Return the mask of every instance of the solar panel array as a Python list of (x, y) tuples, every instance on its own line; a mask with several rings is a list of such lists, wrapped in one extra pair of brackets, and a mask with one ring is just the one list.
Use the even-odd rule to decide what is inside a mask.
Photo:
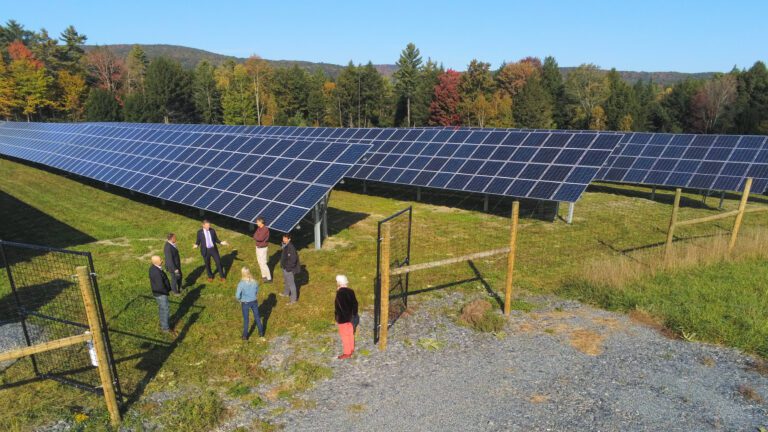
[(348, 174), (350, 178), (396, 184), (536, 199), (574, 202), (579, 198), (618, 142), (621, 135), (589, 132), (497, 130), (435, 129), (420, 128), (410, 129), (354, 129), (277, 127), (261, 127), (247, 132), (261, 136), (319, 137), (331, 140), (355, 140), (373, 144), (368, 153)]
[(0, 153), (44, 164), (140, 192), (249, 221), (260, 214), (273, 221), (273, 228), (289, 231), (342, 177), (403, 185), (535, 199), (575, 202), (593, 180), (717, 190), (741, 190), (747, 177), (754, 178), (753, 191), (763, 192), (768, 186), (768, 136), (690, 135), (525, 129), (491, 129), (442, 127), (426, 128), (340, 128), (276, 126), (177, 125), (155, 124), (101, 123), (62, 124), (0, 123)]
[(753, 178), (752, 191), (763, 193), (768, 185), (768, 136), (706, 135), (644, 133), (627, 133), (599, 173), (596, 179), (615, 182), (638, 184), (659, 185), (707, 190), (742, 191), (747, 177)]
[(0, 123), (0, 154), (38, 163), (167, 200), (184, 204), (250, 222), (260, 215), (266, 218), (275, 230), (289, 231), (340, 181), (371, 145), (350, 141), (334, 143), (316, 140), (260, 138), (243, 134), (244, 128), (215, 127), (215, 131), (195, 125), (179, 125), (164, 128), (160, 125), (88, 124)]
[[(509, 129), (490, 130), (445, 128), (441, 129), (415, 128), (314, 128), (286, 126), (238, 127), (240, 132), (251, 136), (344, 142), (352, 141), (373, 144), (368, 152), (348, 174), (350, 178), (395, 184), (526, 198), (574, 202), (579, 198), (618, 142), (620, 134), (599, 134), (593, 131), (548, 131)], [(192, 125), (195, 129), (217, 131), (226, 130), (226, 126)], [(143, 127), (163, 129), (183, 129), (187, 125), (144, 125)]]

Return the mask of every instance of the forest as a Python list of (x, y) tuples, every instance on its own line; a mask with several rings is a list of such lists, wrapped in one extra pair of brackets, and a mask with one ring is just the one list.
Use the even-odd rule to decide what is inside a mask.
[(463, 72), (445, 68), (410, 43), (401, 51), (392, 77), (382, 76), (372, 63), (346, 65), (334, 79), (320, 69), (309, 71), (300, 67), (275, 67), (257, 55), (240, 62), (231, 60), (216, 64), (203, 60), (191, 69), (168, 57), (149, 58), (137, 44), (122, 58), (105, 46), (84, 50), (87, 37), (70, 26), (54, 38), (44, 29), (32, 31), (12, 19), (0, 27), (0, 118), (9, 120), (61, 122), (104, 121), (353, 127), (411, 127), (437, 125), (705, 133), (768, 134), (768, 71), (763, 61), (757, 61), (748, 69), (736, 69), (704, 79), (691, 78), (666, 86), (649, 80), (627, 83), (614, 68), (608, 71), (588, 62), (563, 72), (554, 57), (528, 57), (493, 68), (490, 63), (472, 59)]

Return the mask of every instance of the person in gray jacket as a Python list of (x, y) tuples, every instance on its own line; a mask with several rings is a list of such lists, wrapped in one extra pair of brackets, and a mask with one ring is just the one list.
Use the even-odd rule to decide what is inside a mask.
[(264, 328), (259, 314), (257, 296), (258, 296), (259, 286), (247, 267), (243, 267), (241, 271), (241, 279), (237, 286), (236, 299), (240, 301), (243, 317), (243, 328), (242, 339), (247, 341), (249, 328), (249, 311), (253, 311), (254, 319), (258, 329), (260, 338), (264, 338)]

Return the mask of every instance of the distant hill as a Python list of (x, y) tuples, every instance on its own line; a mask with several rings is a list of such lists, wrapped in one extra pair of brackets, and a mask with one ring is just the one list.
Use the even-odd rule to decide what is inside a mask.
[[(177, 60), (186, 68), (194, 68), (201, 60), (206, 60), (214, 64), (220, 64), (226, 61), (245, 62), (245, 58), (223, 55), (199, 49), (182, 46), (161, 44), (151, 44), (147, 45), (141, 45), (149, 59), (164, 56)], [(664, 85), (670, 85), (688, 78), (699, 79), (705, 79), (711, 77), (715, 72), (690, 73), (672, 72), (656, 72), (618, 71), (625, 81), (633, 83), (639, 80), (647, 81), (652, 78), (654, 82)], [(266, 60), (275, 67), (291, 67), (296, 65), (309, 71), (320, 69), (329, 76), (335, 78), (345, 66), (327, 63), (318, 63), (296, 60)], [(126, 57), (133, 44), (105, 45), (112, 50), (118, 57)], [(393, 64), (374, 65), (381, 74), (386, 77), (391, 77), (398, 67)], [(561, 72), (565, 75), (575, 68), (571, 67), (562, 67)], [(96, 47), (92, 45), (85, 45), (86, 51)]]
[[(205, 60), (217, 65), (229, 60), (239, 63), (244, 62), (246, 58), (223, 55), (199, 49), (176, 45), (156, 44), (140, 45), (150, 60), (157, 57), (164, 56), (177, 60), (186, 68), (194, 68), (200, 61)], [(296, 65), (309, 71), (321, 70), (333, 78), (337, 77), (345, 66), (327, 63), (318, 63), (296, 60), (274, 60), (264, 59), (274, 67), (291, 67)], [(111, 49), (118, 57), (126, 57), (133, 45), (133, 44), (104, 45)], [(374, 65), (381, 74), (390, 78), (396, 69), (396, 65)], [(84, 45), (86, 51), (93, 49), (94, 45)]]

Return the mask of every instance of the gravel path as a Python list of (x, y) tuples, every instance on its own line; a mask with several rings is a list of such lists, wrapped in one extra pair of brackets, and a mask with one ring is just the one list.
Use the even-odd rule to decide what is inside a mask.
[(573, 302), (547, 297), (529, 298), (538, 307), (530, 313), (516, 312), (501, 335), (482, 334), (458, 325), (444, 312), (457, 309), (466, 301), (459, 292), (417, 303), (411, 315), (398, 321), (391, 331), (389, 350), (380, 354), (371, 343), (370, 317), (364, 315), (355, 358), (350, 361), (333, 361), (334, 376), (300, 397), (313, 402), (314, 409), (290, 410), (271, 420), (289, 430), (314, 431), (454, 431), (520, 431), (543, 430), (640, 431), (755, 431), (768, 425), (768, 405), (760, 398), (768, 398), (768, 378), (754, 370), (755, 359), (733, 349), (669, 339), (653, 329), (634, 322), (625, 315), (602, 311)]

